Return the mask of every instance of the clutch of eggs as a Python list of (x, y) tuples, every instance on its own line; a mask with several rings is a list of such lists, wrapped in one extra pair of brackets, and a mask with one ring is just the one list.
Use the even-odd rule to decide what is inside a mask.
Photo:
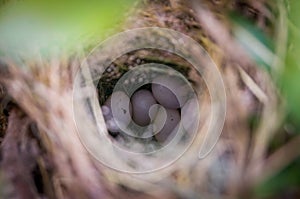
[[(118, 122), (128, 126), (131, 121), (140, 126), (146, 126), (154, 122), (155, 118), (159, 118), (163, 112), (159, 111), (156, 105), (160, 105), (164, 108), (166, 117), (164, 123), (158, 125), (161, 125), (158, 132), (153, 132), (153, 136), (158, 143), (163, 143), (171, 139), (176, 131), (181, 120), (181, 114), (189, 114), (193, 115), (197, 102), (195, 98), (189, 99), (187, 98), (188, 94), (184, 86), (175, 81), (173, 81), (168, 78), (159, 77), (153, 81), (149, 89), (140, 89), (134, 92), (131, 97), (127, 96), (124, 91), (119, 91), (115, 92), (107, 99), (102, 107), (102, 111), (106, 124), (107, 128), (111, 135), (116, 136), (121, 130), (118, 126)], [(188, 131), (195, 126), (188, 125), (191, 124), (185, 117), (183, 123), (183, 127)], [(112, 107), (112, 96), (117, 98), (115, 106)], [(118, 113), (117, 115), (113, 115), (112, 108)]]

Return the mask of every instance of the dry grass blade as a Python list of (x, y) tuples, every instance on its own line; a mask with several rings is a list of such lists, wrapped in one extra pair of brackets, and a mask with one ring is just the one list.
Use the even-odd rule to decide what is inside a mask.
[[(30, 173), (33, 169), (35, 161), (34, 161), (37, 157), (39, 152), (36, 143), (31, 140), (28, 142), (23, 139), (27, 139), (28, 129), (31, 121), (30, 118), (24, 117), (23, 113), (15, 109), (16, 110), (12, 110), (9, 119), (9, 124), (6, 133), (5, 139), (3, 140), (2, 147), (3, 158), (2, 163), (2, 167), (5, 172), (4, 174), (9, 181), (12, 182), (15, 189), (14, 191), (15, 197), (20, 198), (38, 198), (38, 194), (33, 185), (34, 183)], [(19, 146), (20, 143), (27, 146)], [(30, 146), (30, 150), (26, 149)], [(18, 127), (22, 127), (21, 129)]]
[(265, 160), (252, 167), (253, 172), (257, 169), (261, 171), (257, 174), (255, 174), (255, 182), (260, 182), (263, 180), (268, 179), (283, 169), (300, 156), (300, 151), (298, 150), (294, 150), (299, 147), (300, 143), (300, 136), (297, 136), (283, 146)]
[(197, 1), (193, 0), (189, 1), (191, 9), (192, 9), (195, 14), (195, 16), (201, 25), (201, 26), (204, 30), (212, 39), (214, 41), (222, 48), (226, 55), (228, 57), (241, 66), (246, 69), (246, 67), (250, 65), (254, 65), (254, 62), (250, 59), (248, 55), (240, 45), (235, 41), (230, 32), (228, 27), (226, 27), (224, 23), (217, 19), (214, 13), (213, 13), (208, 9), (207, 9), (202, 5), (197, 2)]

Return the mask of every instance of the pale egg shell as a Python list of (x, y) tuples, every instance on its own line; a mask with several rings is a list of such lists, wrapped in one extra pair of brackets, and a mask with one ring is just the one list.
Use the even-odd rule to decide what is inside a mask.
[(120, 130), (116, 123), (113, 119), (106, 121), (106, 126), (109, 131), (115, 133), (119, 132)]
[(104, 105), (101, 107), (103, 118), (104, 116), (104, 120), (106, 121), (112, 118), (112, 113), (110, 107), (106, 105)]
[[(119, 129), (117, 121), (121, 124), (125, 126), (126, 126), (130, 123), (131, 119), (132, 111), (132, 105), (129, 98), (124, 92), (120, 91), (116, 91), (107, 99), (102, 107), (102, 113), (106, 122), (107, 127), (109, 131), (114, 132), (121, 129)], [(116, 110), (115, 114), (113, 114), (112, 107), (112, 97), (114, 97), (114, 109)]]
[(176, 96), (171, 90), (164, 86), (160, 84), (152, 84), (152, 91), (153, 95), (158, 102), (162, 105), (167, 108), (171, 108), (175, 109), (180, 107), (180, 104)]
[(188, 87), (184, 81), (178, 77), (164, 75), (166, 76), (160, 76), (156, 78), (152, 81), (152, 92), (155, 99), (162, 105), (167, 108), (175, 109), (180, 108), (184, 104), (187, 99), (188, 93), (190, 89), (188, 89)]
[(132, 111), (133, 119), (135, 123), (141, 126), (145, 126), (149, 124), (151, 120), (149, 115), (149, 111), (152, 105), (157, 104), (157, 103), (152, 94), (150, 91), (143, 89), (141, 90), (139, 90), (132, 95), (131, 99), (132, 107)]
[(199, 105), (196, 97), (189, 99), (185, 104), (181, 110), (182, 124), (185, 130), (190, 134), (192, 134), (196, 132), (199, 124), (200, 115), (199, 110)]
[(174, 132), (174, 129), (179, 125), (180, 121), (181, 120), (179, 111), (175, 109), (164, 109), (166, 110), (167, 118), (165, 123), (162, 129), (159, 133), (155, 134), (155, 137), (157, 141), (162, 143), (168, 140), (174, 136), (175, 136), (176, 132)]

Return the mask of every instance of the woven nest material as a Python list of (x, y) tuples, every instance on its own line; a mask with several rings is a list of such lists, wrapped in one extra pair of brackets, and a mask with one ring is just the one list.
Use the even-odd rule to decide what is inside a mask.
[[(272, 137), (280, 120), (280, 100), (269, 73), (256, 65), (231, 37), (231, 26), (224, 13), (229, 10), (235, 10), (256, 23), (259, 28), (267, 33), (270, 37), (277, 38), (276, 16), (269, 12), (266, 6), (269, 2), (256, 1), (252, 3), (244, 1), (203, 1), (198, 10), (189, 4), (171, 0), (169, 1), (145, 1), (135, 8), (127, 19), (124, 26), (124, 30), (152, 26), (172, 29), (187, 35), (203, 46), (218, 67), (225, 85), (227, 111), (224, 128), (217, 144), (207, 158), (199, 160), (194, 156), (197, 149), (197, 139), (185, 157), (180, 159), (171, 168), (143, 178), (122, 173), (109, 169), (92, 157), (83, 145), (78, 136), (73, 114), (73, 88), (75, 75), (80, 66), (83, 56), (63, 57), (54, 57), (48, 60), (27, 60), (22, 64), (27, 65), (26, 69), (20, 67), (11, 60), (3, 60), (1, 68), (1, 85), (0, 90), (1, 108), (5, 110), (0, 116), (1, 156), (0, 190), (1, 198), (121, 198), (184, 198), (196, 198), (235, 197), (239, 198), (251, 191), (254, 185), (270, 175), (263, 161), (268, 150), (267, 143)], [(114, 61), (106, 70), (98, 85), (99, 104), (102, 104), (109, 97), (116, 82), (127, 71), (143, 63), (163, 63), (182, 73), (194, 87), (203, 87), (201, 98), (204, 107), (209, 107), (211, 102), (204, 82), (190, 65), (175, 55), (155, 50), (143, 50), (127, 54)], [(100, 128), (106, 128), (104, 123)], [(156, 181), (151, 181), (154, 175)]]

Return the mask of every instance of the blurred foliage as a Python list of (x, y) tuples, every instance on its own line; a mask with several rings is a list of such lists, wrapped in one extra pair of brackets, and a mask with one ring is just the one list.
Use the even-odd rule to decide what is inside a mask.
[[(231, 13), (229, 16), (234, 26), (233, 32), (237, 40), (252, 57), (260, 67), (261, 66), (272, 73), (272, 70), (276, 70), (273, 62), (274, 58), (280, 59), (282, 70), (278, 77), (273, 77), (279, 80), (277, 83), (283, 95), (286, 105), (286, 113), (287, 123), (293, 125), (297, 130), (300, 129), (300, 111), (299, 107), (300, 103), (300, 88), (299, 90), (300, 77), (300, 14), (298, 10), (300, 7), (300, 1), (296, 0), (286, 0), (283, 5), (282, 0), (278, 0), (273, 2), (278, 4), (278, 6), (285, 6), (287, 10), (288, 40), (287, 47), (285, 43), (281, 43), (281, 41), (272, 41), (269, 35), (265, 34), (252, 22), (235, 13)], [(275, 46), (279, 44), (278, 48), (287, 48), (286, 56), (282, 58), (275, 55)], [(278, 24), (279, 28), (278, 31), (286, 31), (281, 29), (279, 22)]]
[(270, 178), (265, 180), (261, 185), (257, 187), (256, 192), (258, 197), (261, 198), (274, 198), (275, 196), (278, 198), (296, 198), (296, 195), (300, 193), (296, 192), (299, 191), (300, 183), (300, 158), (297, 159), (297, 160), (293, 162), (288, 166), (274, 176)]
[(15, 1), (2, 1), (0, 9), (0, 55), (5, 56), (22, 56), (20, 57), (35, 56), (37, 52), (46, 55), (53, 53), (60, 53), (61, 50), (70, 52), (73, 49), (87, 45), (97, 38), (103, 38), (108, 30), (115, 27), (117, 23), (121, 20), (126, 10), (132, 6), (134, 0), (91, 0), (87, 1), (81, 0), (55, 0), (49, 1), (31, 0)]
[[(251, 21), (247, 20), (242, 17), (235, 14), (228, 15), (230, 18), (234, 26), (234, 35), (237, 40), (251, 56), (259, 66), (261, 66), (272, 74), (281, 92), (286, 108), (284, 124), (288, 125), (291, 134), (289, 135), (291, 140), (300, 133), (300, 11), (300, 0), (286, 0), (283, 5), (282, 0), (278, 0), (273, 2), (278, 4), (278, 6), (284, 5), (287, 11), (286, 22), (287, 20), (288, 33), (287, 44), (280, 41), (272, 40), (255, 26)], [(298, 159), (290, 163), (283, 169), (279, 171), (273, 176), (256, 185), (255, 194), (256, 192), (255, 198), (299, 198), (300, 182), (300, 156)], [(287, 49), (285, 57), (279, 57), (282, 70), (279, 70), (280, 73), (275, 76), (272, 71), (276, 70), (271, 60), (276, 57), (275, 54), (275, 45), (279, 45), (278, 48)], [(276, 148), (278, 148), (285, 144), (283, 140), (274, 141), (282, 144)], [(280, 24), (278, 22), (279, 31), (286, 31), (281, 29)], [(299, 148), (294, 150), (300, 150)]]
[[(293, 127), (292, 130), (296, 137), (300, 132), (300, 60), (300, 14), (299, 10), (300, 6), (300, 0), (288, 0), (285, 2), (288, 12), (288, 44), (287, 53), (284, 62), (283, 72), (280, 78), (279, 84), (282, 92), (286, 101), (286, 122), (288, 125)], [(295, 198), (299, 197), (300, 181), (300, 156), (298, 159), (290, 163), (289, 165), (274, 176), (267, 180), (258, 187), (257, 192), (264, 198), (268, 197), (269, 198), (284, 192), (288, 196), (281, 196), (288, 198)], [(294, 150), (300, 150), (299, 148)]]
[(300, 6), (300, 0), (290, 0), (286, 2), (288, 10), (288, 24), (289, 30), (287, 55), (285, 61), (285, 65), (283, 73), (281, 80), (281, 85), (283, 93), (286, 97), (286, 101), (288, 114), (288, 119), (291, 124), (296, 128), (297, 133), (300, 133), (300, 90), (299, 86), (300, 82), (300, 14), (299, 10)]
[(272, 66), (272, 61), (274, 58), (274, 44), (270, 38), (251, 21), (240, 15), (236, 13), (229, 13), (229, 17), (233, 23), (233, 32), (236, 39), (257, 63), (260, 66), (270, 71)]

